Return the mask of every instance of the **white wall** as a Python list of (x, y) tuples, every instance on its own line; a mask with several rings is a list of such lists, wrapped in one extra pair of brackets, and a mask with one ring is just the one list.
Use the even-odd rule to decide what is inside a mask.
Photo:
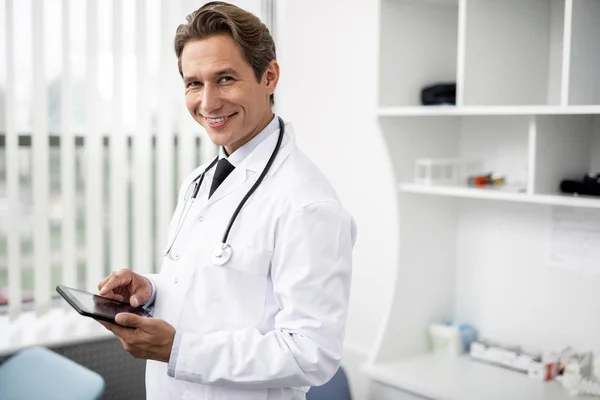
[[(347, 207), (357, 220), (358, 232), (350, 307), (347, 327), (346, 346), (351, 355), (345, 358), (348, 362), (362, 362), (371, 350), (391, 299), (397, 262), (396, 245), (398, 239), (395, 185), (387, 152), (375, 113), (377, 95), (378, 19), (378, 2), (371, 0), (289, 0), (278, 2), (278, 58), (281, 65), (282, 77), (276, 94), (277, 112), (296, 126), (298, 144), (321, 168), (330, 179)], [(350, 376), (356, 382), (361, 378)], [(351, 376), (355, 372), (351, 365)]]

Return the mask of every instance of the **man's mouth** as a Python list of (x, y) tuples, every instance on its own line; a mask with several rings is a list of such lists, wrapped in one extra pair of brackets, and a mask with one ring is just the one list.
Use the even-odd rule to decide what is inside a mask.
[(220, 128), (226, 125), (229, 121), (236, 113), (235, 113), (228, 116), (210, 117), (204, 117), (207, 122), (207, 123), (211, 128), (216, 129)]

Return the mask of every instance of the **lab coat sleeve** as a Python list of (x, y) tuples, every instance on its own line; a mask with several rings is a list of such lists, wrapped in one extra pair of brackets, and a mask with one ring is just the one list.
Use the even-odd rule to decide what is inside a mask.
[(280, 309), (275, 319), (274, 329), (264, 334), (253, 328), (218, 332), (202, 335), (191, 332), (177, 332), (180, 339), (175, 370), (175, 379), (207, 384), (215, 384), (243, 389), (319, 386), (325, 383), (337, 372), (341, 357), (351, 279), (352, 251), (356, 235), (356, 228), (352, 217), (336, 202), (311, 203), (281, 220), (277, 232), (271, 271), (275, 300)]

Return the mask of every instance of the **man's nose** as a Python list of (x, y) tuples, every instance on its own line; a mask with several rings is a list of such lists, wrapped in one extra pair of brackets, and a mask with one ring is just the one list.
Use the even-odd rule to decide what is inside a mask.
[(201, 108), (208, 114), (221, 108), (221, 104), (220, 97), (218, 89), (213, 87), (209, 85), (206, 85), (203, 92)]

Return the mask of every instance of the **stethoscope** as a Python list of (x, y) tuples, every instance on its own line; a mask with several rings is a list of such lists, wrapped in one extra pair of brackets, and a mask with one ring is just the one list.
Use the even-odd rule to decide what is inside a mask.
[[(280, 130), (278, 140), (274, 149), (264, 169), (258, 179), (241, 201), (230, 219), (223, 236), (221, 243), (211, 254), (211, 260), (213, 264), (221, 266), (227, 263), (231, 258), (233, 253), (233, 249), (227, 242), (230, 231), (235, 221), (243, 206), (260, 184), (268, 172), (280, 148), (285, 130), (285, 126), (282, 119), (278, 117)], [(184, 196), (184, 203), (182, 211), (178, 219), (176, 230), (169, 246), (164, 252), (165, 256), (175, 261), (179, 260), (179, 255), (172, 255), (171, 251), (188, 214), (197, 196), (205, 175), (217, 162), (219, 157), (217, 156), (205, 169), (202, 173), (191, 182), (188, 187)]]

